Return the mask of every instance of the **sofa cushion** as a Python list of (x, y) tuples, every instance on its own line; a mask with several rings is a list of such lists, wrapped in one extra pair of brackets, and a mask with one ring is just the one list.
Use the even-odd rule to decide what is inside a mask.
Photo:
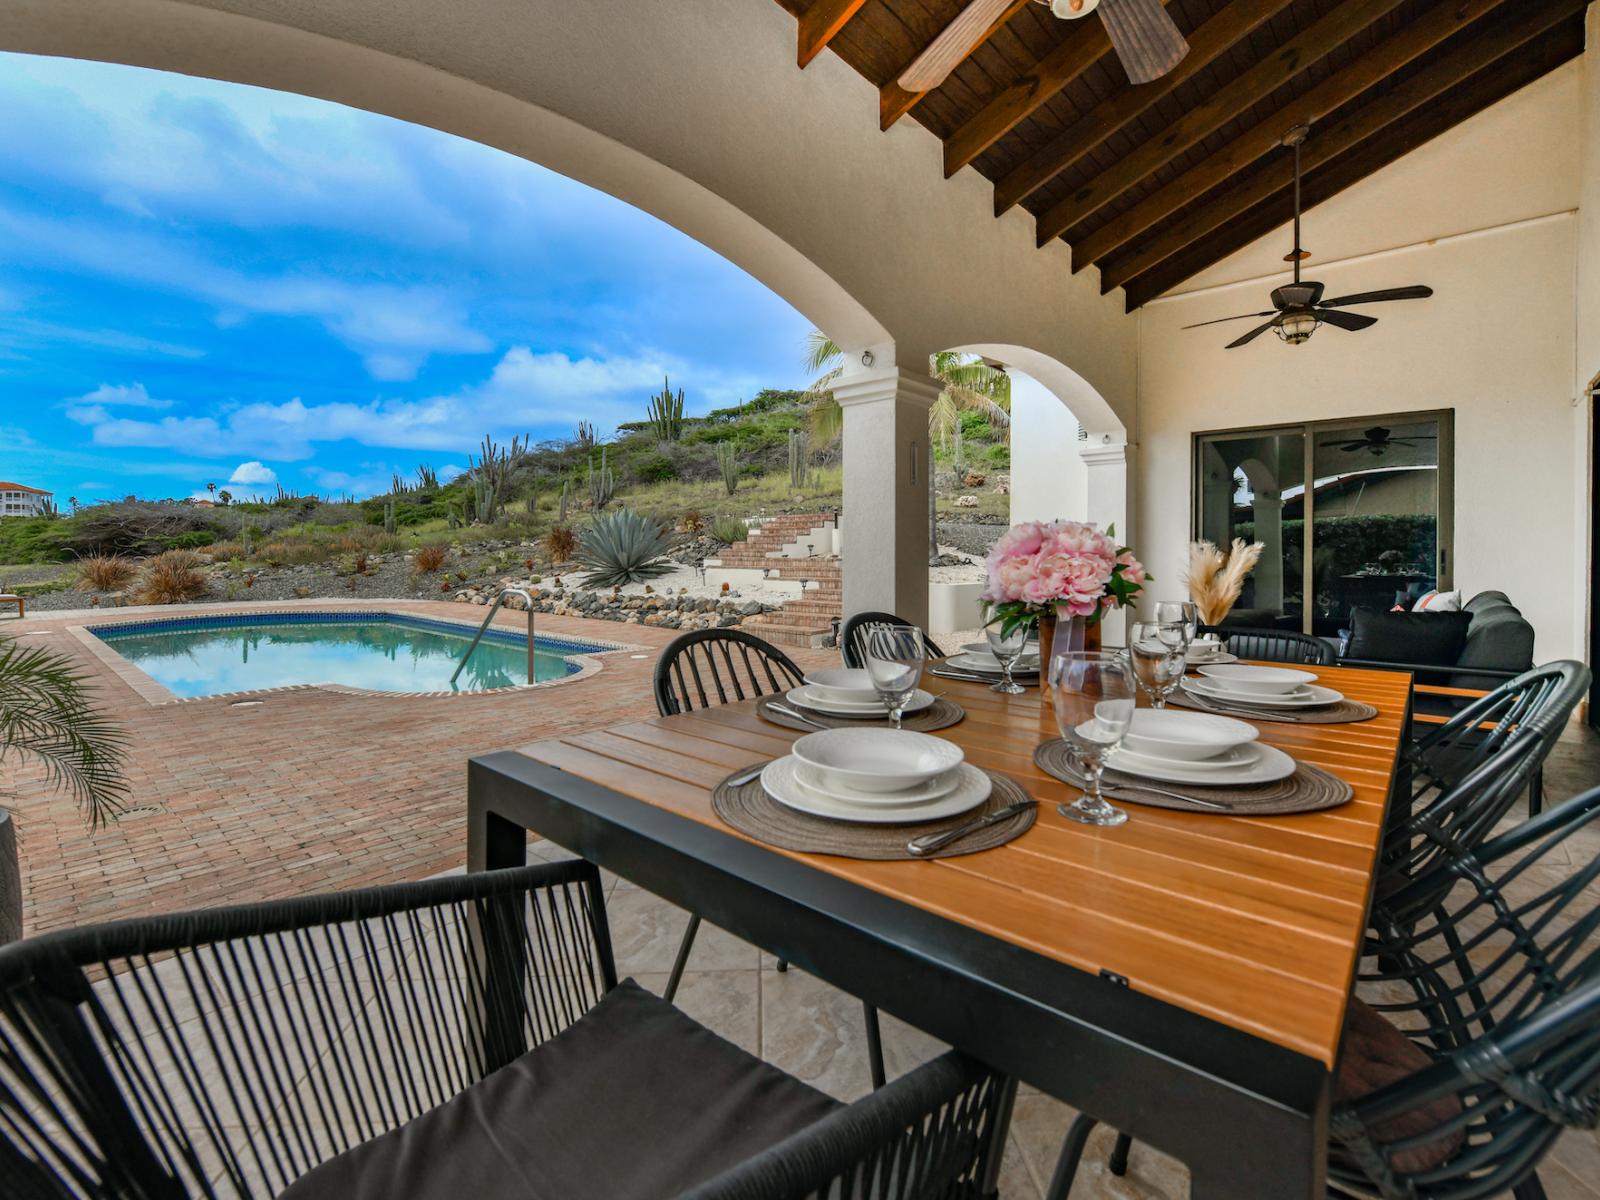
[(655, 1200), (684, 1191), (775, 1144), (839, 1108), (836, 1101), (736, 1047), (629, 980), (609, 992), (593, 1009), (566, 1030), (450, 1100), (396, 1129), (325, 1161), (289, 1186), (280, 1200), (486, 1200)]
[[(1516, 608), (1506, 603), (1481, 608), (1473, 613), (1464, 648), (1458, 661), (1462, 666), (1476, 666), (1518, 672), (1531, 668), (1533, 664), (1535, 630)], [(1496, 680), (1486, 685), (1491, 687), (1500, 681)], [(1483, 686), (1465, 683), (1461, 686)]]
[(1412, 607), (1415, 612), (1453, 612), (1462, 610), (1462, 597), (1460, 591), (1446, 591), (1430, 590), (1418, 598)]
[[(1334, 1086), (1334, 1098), (1337, 1103), (1355, 1102), (1426, 1067), (1434, 1061), (1425, 1049), (1410, 1040), (1378, 1011), (1354, 997), (1349, 1003)], [(1391, 1142), (1428, 1133), (1459, 1116), (1464, 1109), (1458, 1096), (1449, 1095), (1384, 1121), (1370, 1130), (1379, 1142)], [(1455, 1154), (1464, 1142), (1463, 1132), (1457, 1128), (1421, 1144), (1390, 1155), (1393, 1168), (1411, 1175), (1435, 1168)]]
[(1351, 633), (1346, 654), (1357, 659), (1444, 666), (1453, 666), (1464, 648), (1473, 616), (1462, 612), (1420, 612), (1394, 613), (1356, 607), (1351, 614)]

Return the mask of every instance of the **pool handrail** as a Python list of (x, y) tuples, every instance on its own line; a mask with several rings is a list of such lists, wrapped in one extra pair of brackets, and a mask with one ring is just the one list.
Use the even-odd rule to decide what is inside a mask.
[(524, 599), (528, 618), (527, 643), (527, 663), (528, 681), (530, 685), (536, 682), (534, 641), (535, 611), (534, 599), (526, 588), (513, 587), (503, 589), (494, 600), (471, 643), (463, 655), (450, 679), (452, 687), (480, 642), (496, 614), (508, 596), (517, 595)]

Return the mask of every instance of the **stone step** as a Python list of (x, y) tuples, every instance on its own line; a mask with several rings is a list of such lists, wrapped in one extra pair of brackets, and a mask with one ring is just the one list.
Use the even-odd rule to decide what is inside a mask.
[(743, 626), (760, 637), (776, 645), (798, 648), (813, 648), (820, 647), (832, 627), (819, 628), (805, 625), (787, 625), (772, 623), (757, 623), (752, 619), (745, 622)]

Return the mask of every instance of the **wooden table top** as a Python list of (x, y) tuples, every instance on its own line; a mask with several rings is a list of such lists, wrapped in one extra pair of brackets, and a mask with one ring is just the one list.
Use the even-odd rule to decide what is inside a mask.
[[(1403, 727), (1411, 677), (1395, 672), (1321, 667), (1321, 681), (1380, 710), (1370, 722), (1335, 725), (1260, 723), (1261, 740), (1349, 781), (1355, 799), (1339, 809), (1288, 816), (1238, 817), (1176, 811), (1119, 802), (1132, 816), (1123, 826), (1096, 829), (1059, 816), (1054, 805), (1079, 793), (1033, 766), (1033, 749), (1058, 732), (1036, 689), (1015, 697), (995, 695), (985, 685), (938, 678), (938, 686), (967, 709), (966, 720), (937, 734), (961, 745), (971, 763), (1009, 774), (1041, 801), (1037, 823), (1025, 836), (995, 850), (931, 861), (869, 861), (771, 850), (1090, 973), (1108, 970), (1126, 977), (1135, 989), (1317, 1059), (1332, 1069), (1366, 920), (1368, 894)], [(540, 741), (519, 752), (550, 766), (737, 836), (712, 810), (709, 793), (729, 772), (781, 754), (800, 735), (761, 720), (749, 702)]]

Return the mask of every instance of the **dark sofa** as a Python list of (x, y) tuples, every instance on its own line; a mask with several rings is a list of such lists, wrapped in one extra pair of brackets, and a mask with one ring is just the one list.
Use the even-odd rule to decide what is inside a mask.
[(1485, 690), (1533, 666), (1534, 629), (1502, 591), (1483, 591), (1470, 598), (1460, 613), (1390, 612), (1366, 608), (1352, 609), (1349, 629), (1342, 632), (1340, 660), (1343, 664), (1404, 667), (1418, 671), (1419, 680), (1458, 688)]

